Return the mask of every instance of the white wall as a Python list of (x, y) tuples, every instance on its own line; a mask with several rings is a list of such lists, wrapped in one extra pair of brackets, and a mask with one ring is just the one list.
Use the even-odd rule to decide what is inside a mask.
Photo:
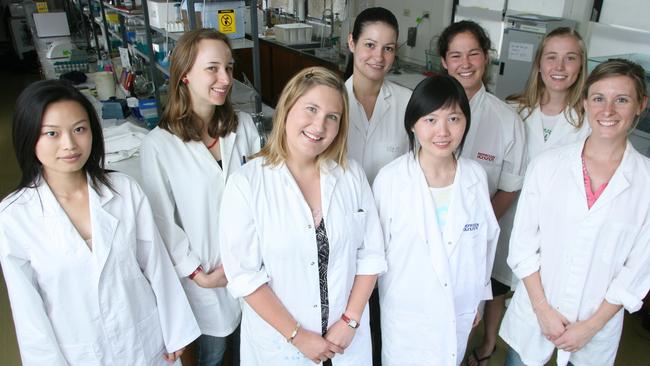
[[(441, 33), (444, 28), (450, 24), (453, 2), (453, 0), (403, 0), (399, 1), (389, 0), (375, 0), (373, 5), (370, 0), (368, 5), (385, 7), (393, 12), (397, 18), (400, 26), (400, 35), (398, 41), (401, 44), (406, 41), (408, 28), (416, 25), (416, 18), (421, 16), (423, 11), (428, 11), (430, 15), (429, 19), (424, 19), (422, 23), (418, 27), (415, 47), (410, 47), (404, 44), (399, 53), (401, 59), (419, 64), (424, 66), (426, 59), (425, 52), (429, 47), (431, 39)], [(410, 16), (404, 16), (404, 9), (410, 10)]]
[(628, 27), (643, 30), (650, 31), (650, 22), (648, 18), (650, 17), (650, 1), (646, 0), (628, 0), (624, 1), (604, 0), (599, 21), (601, 23)]

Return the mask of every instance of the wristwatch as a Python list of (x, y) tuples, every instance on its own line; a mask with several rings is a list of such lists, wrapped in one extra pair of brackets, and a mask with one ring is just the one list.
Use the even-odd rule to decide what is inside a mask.
[(342, 314), (341, 318), (349, 327), (353, 329), (357, 329), (359, 326), (360, 325), (359, 322), (346, 316), (345, 314)]

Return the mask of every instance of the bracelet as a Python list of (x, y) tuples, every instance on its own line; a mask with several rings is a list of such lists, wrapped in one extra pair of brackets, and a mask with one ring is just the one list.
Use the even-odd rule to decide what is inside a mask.
[(294, 339), (297, 335), (298, 331), (301, 326), (297, 321), (294, 329), (291, 334), (287, 339), (287, 342), (293, 344), (293, 341)]
[(203, 272), (203, 268), (200, 264), (189, 276), (190, 279), (193, 280), (199, 272)]

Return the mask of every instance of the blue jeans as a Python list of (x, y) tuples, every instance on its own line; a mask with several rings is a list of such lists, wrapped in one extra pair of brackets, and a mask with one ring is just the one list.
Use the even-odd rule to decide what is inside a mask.
[(201, 335), (197, 341), (197, 366), (222, 366), (224, 353), (226, 348), (226, 337), (216, 337), (208, 335)]
[[(510, 347), (508, 347), (505, 361), (504, 366), (526, 366), (521, 359), (519, 354), (513, 349)], [(568, 366), (572, 366), (574, 365), (570, 362), (569, 361)]]

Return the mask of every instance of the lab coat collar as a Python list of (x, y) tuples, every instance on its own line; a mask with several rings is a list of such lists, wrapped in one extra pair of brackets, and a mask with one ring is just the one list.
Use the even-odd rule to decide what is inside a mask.
[(242, 161), (240, 156), (233, 156), (236, 138), (236, 133), (232, 132), (224, 137), (220, 137), (220, 149), (222, 161), (222, 169), (224, 174), (222, 176), (224, 180), (228, 175), (231, 162), (234, 159), (240, 159), (234, 163), (237, 166), (241, 165)]
[(601, 195), (596, 201), (594, 205), (589, 210), (587, 203), (586, 194), (582, 169), (582, 154), (586, 138), (573, 152), (573, 160), (571, 168), (574, 176), (574, 182), (580, 186), (578, 191), (582, 192), (582, 198), (585, 210), (588, 213), (596, 212), (603, 207), (608, 207), (608, 203), (614, 199), (630, 187), (630, 182), (632, 181), (636, 164), (634, 163), (638, 158), (639, 153), (634, 148), (628, 140), (626, 144), (626, 148), (622, 159), (618, 167)]
[[(485, 98), (487, 91), (484, 85), (482, 83), (481, 87), (471, 99), (469, 102), (470, 102), (470, 108), (473, 113), (479, 109)], [(472, 112), (472, 117), (474, 117), (473, 114)], [(471, 119), (474, 121), (474, 118)]]
[[(334, 190), (337, 183), (343, 174), (343, 168), (338, 165), (335, 161), (329, 159), (320, 163), (321, 207), (323, 218), (327, 218)], [(279, 170), (283, 177), (285, 186), (294, 190), (296, 194), (304, 200), (304, 197), (295, 179), (284, 162), (270, 169)], [(308, 212), (310, 219), (311, 217), (311, 212)], [(305, 200), (305, 206), (308, 207), (308, 206)]]
[[(92, 245), (92, 250), (95, 256), (99, 269), (103, 268), (111, 249), (119, 220), (103, 208), (114, 198), (114, 193), (104, 185), (100, 185), (100, 190), (101, 195), (96, 192), (90, 184), (90, 178), (87, 174), (89, 201), (89, 208), (91, 219)], [(45, 219), (44, 222), (49, 228), (50, 232), (55, 232), (62, 229), (60, 225), (69, 225), (74, 228), (72, 223), (46, 182), (41, 178), (37, 189), (42, 205), (42, 212)]]
[[(443, 243), (443, 236), (438, 226), (438, 222), (434, 203), (429, 190), (429, 186), (422, 170), (418, 156), (414, 156), (409, 151), (407, 168), (409, 173), (404, 176), (414, 178), (418, 189), (422, 198), (422, 203), (414, 202), (416, 211), (415, 214), (423, 221), (417, 227), (420, 232), (420, 237), (424, 239), (428, 248), (432, 266), (442, 287), (446, 287), (450, 285), (451, 280), (450, 276), (449, 259)], [(453, 201), (457, 200), (456, 195), (459, 169), (456, 169), (456, 174), (454, 177), (454, 192), (451, 205), (454, 205)], [(447, 217), (452, 218), (454, 214), (451, 206), (448, 210), (451, 214)], [(450, 221), (447, 226), (452, 223)]]
[[(42, 216), (46, 217), (49, 216), (55, 216), (66, 215), (64, 210), (54, 195), (49, 186), (43, 177), (41, 177), (36, 187), (42, 206)], [(100, 195), (96, 192), (90, 183), (91, 179), (89, 175), (87, 175), (87, 184), (89, 195), (89, 203), (92, 209), (93, 203), (103, 206), (112, 200), (115, 194), (107, 187), (100, 183)]]
[[(368, 128), (367, 136), (370, 136), (377, 128), (380, 123), (394, 123), (394, 121), (384, 121), (383, 116), (390, 110), (391, 104), (389, 99), (391, 98), (393, 93), (392, 88), (384, 79), (375, 103), (371, 120), (373, 120)], [(345, 84), (348, 91), (348, 95), (349, 103), (357, 103), (362, 113), (365, 113), (361, 104), (357, 99), (354, 93), (353, 80), (353, 76), (350, 77)], [(360, 131), (366, 136), (366, 129), (363, 123), (366, 123), (364, 119), (350, 118), (350, 124)]]

